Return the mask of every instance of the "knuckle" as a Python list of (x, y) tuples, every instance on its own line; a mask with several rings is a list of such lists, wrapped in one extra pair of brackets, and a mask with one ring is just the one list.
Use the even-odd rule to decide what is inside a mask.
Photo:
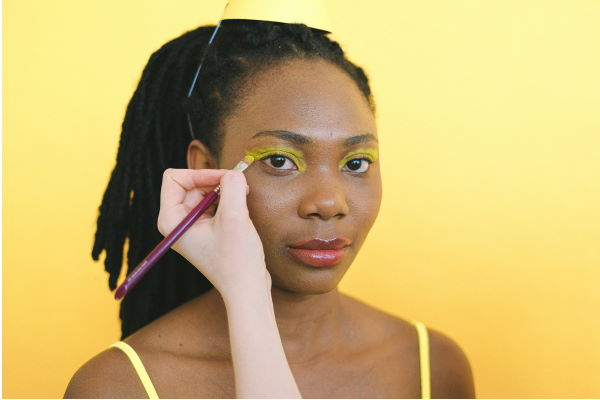
[(159, 232), (163, 235), (168, 231), (166, 224), (163, 217), (162, 218), (160, 214), (159, 215), (157, 222), (157, 228)]
[(163, 179), (164, 179), (173, 175), (174, 169), (172, 168), (167, 168), (163, 173)]

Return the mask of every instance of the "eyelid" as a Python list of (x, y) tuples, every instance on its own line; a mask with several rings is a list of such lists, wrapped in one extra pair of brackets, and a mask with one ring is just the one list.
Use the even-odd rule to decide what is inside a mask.
[(294, 163), (298, 169), (298, 171), (304, 171), (306, 168), (306, 164), (303, 158), (303, 154), (301, 152), (291, 151), (287, 149), (277, 148), (264, 148), (260, 149), (254, 149), (246, 151), (246, 155), (249, 155), (258, 160), (262, 160), (275, 155), (286, 157), (290, 159)]
[(350, 152), (343, 157), (339, 164), (339, 168), (341, 169), (350, 161), (356, 159), (366, 159), (372, 163), (376, 162), (378, 158), (378, 149), (360, 149), (355, 151)]

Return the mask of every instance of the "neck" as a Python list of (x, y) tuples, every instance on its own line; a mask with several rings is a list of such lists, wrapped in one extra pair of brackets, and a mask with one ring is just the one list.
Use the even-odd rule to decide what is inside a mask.
[(340, 346), (341, 338), (340, 332), (343, 319), (341, 303), (341, 295), (337, 289), (323, 294), (308, 295), (289, 292), (273, 287), (272, 296), (276, 320), (287, 358), (290, 363), (300, 363), (309, 361)]
[[(342, 338), (340, 333), (343, 320), (343, 314), (341, 304), (342, 296), (337, 289), (323, 294), (309, 295), (289, 292), (273, 287), (271, 292), (277, 326), (289, 364), (299, 364), (315, 360), (321, 355), (340, 347)], [(220, 337), (228, 338), (225, 304), (217, 290), (212, 289), (200, 298), (209, 303), (209, 309), (213, 310), (215, 319), (213, 327), (223, 332)]]

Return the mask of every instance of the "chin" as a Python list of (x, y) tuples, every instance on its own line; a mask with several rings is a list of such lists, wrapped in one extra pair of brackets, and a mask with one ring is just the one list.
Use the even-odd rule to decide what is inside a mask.
[(324, 294), (336, 289), (349, 266), (339, 265), (328, 268), (318, 268), (294, 265), (292, 271), (289, 270), (289, 266), (285, 269), (271, 268), (267, 267), (271, 275), (273, 287), (283, 291), (299, 294), (313, 295)]
[(285, 284), (278, 284), (274, 280), (272, 286), (282, 291), (296, 294), (309, 295), (318, 295), (328, 293), (337, 288), (337, 285), (324, 285), (320, 286), (314, 285), (307, 286), (309, 285)]

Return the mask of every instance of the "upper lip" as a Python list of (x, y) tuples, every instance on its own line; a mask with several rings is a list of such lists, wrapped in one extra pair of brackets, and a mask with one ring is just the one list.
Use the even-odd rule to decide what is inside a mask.
[(349, 246), (351, 242), (349, 239), (343, 238), (322, 239), (320, 238), (312, 238), (308, 239), (297, 241), (289, 245), (289, 247), (296, 248), (316, 250), (329, 250), (340, 249)]

